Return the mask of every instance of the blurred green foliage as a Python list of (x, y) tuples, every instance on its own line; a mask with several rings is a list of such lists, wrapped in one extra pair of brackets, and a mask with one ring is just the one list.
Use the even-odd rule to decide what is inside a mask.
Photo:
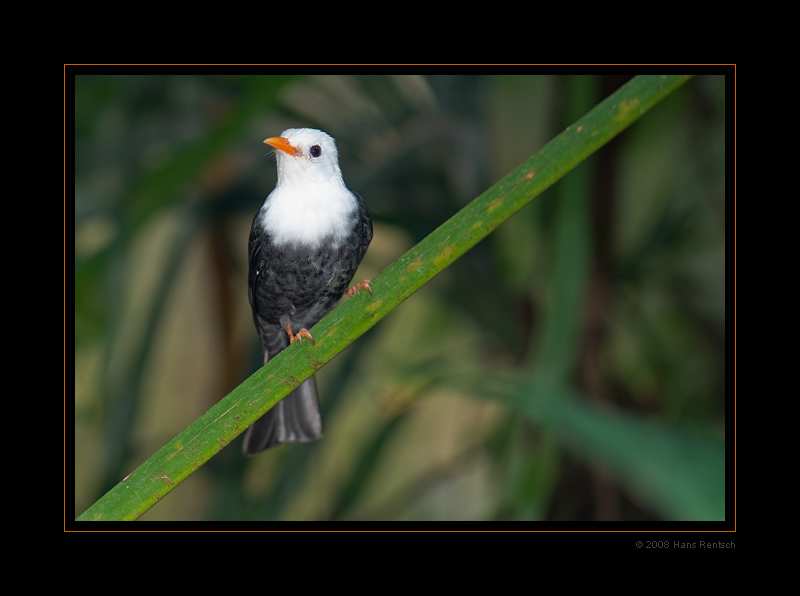
[[(222, 451), (141, 520), (154, 519), (580, 519), (720, 519), (724, 517), (725, 329), (725, 76), (698, 76), (501, 227), (318, 373), (326, 437), (313, 444), (281, 447), (247, 461), (236, 446)], [(246, 242), (253, 215), (275, 183), (275, 162), (260, 141), (291, 126), (319, 127), (336, 137), (346, 183), (365, 197), (375, 224), (375, 239), (358, 275), (373, 276), (626, 80), (622, 77), (492, 76), (104, 76), (89, 74), (75, 76), (75, 513), (79, 513), (257, 368), (261, 358), (246, 296)], [(516, 379), (502, 390), (486, 384), (487, 372)], [(561, 405), (530, 410), (531, 392)]]

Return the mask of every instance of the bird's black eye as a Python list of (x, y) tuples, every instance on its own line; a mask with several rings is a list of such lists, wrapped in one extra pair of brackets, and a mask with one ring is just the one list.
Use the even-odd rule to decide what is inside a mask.
[(322, 148), (318, 145), (313, 145), (309, 150), (310, 155), (315, 158), (319, 157), (322, 153)]

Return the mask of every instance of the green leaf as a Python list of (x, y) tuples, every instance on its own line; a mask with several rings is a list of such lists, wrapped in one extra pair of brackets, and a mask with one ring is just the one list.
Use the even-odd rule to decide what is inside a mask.
[(723, 441), (706, 435), (702, 435), (659, 421), (595, 406), (586, 398), (580, 398), (547, 383), (500, 375), (495, 371), (474, 371), (470, 374), (460, 374), (453, 378), (442, 380), (476, 396), (502, 399), (519, 413), (559, 436), (560, 442), (614, 476), (634, 495), (645, 501), (667, 518), (682, 520), (725, 520), (725, 458)]

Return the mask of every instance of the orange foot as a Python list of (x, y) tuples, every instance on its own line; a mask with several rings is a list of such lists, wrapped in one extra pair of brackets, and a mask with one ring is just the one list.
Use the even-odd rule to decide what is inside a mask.
[(346, 291), (347, 295), (351, 297), (359, 292), (360, 289), (366, 289), (373, 295), (370, 285), (373, 282), (365, 279), (360, 283), (350, 288)]
[(315, 345), (315, 342), (309, 331), (302, 327), (299, 332), (295, 336), (293, 333), (290, 324), (286, 324), (285, 329), (289, 338), (291, 344), (297, 341), (301, 341), (302, 337), (305, 337), (312, 341), (312, 345)]

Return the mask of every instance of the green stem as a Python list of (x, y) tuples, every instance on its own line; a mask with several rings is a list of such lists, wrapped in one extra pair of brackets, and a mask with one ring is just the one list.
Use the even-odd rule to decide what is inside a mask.
[(133, 520), (140, 516), (229, 443), (302, 382), (507, 219), (689, 79), (686, 75), (653, 76), (637, 76), (560, 134), (541, 150), (453, 216), (373, 280), (373, 297), (366, 292), (346, 300), (312, 329), (316, 344), (305, 341), (292, 345), (256, 372), (135, 470), (76, 519), (81, 520)]

